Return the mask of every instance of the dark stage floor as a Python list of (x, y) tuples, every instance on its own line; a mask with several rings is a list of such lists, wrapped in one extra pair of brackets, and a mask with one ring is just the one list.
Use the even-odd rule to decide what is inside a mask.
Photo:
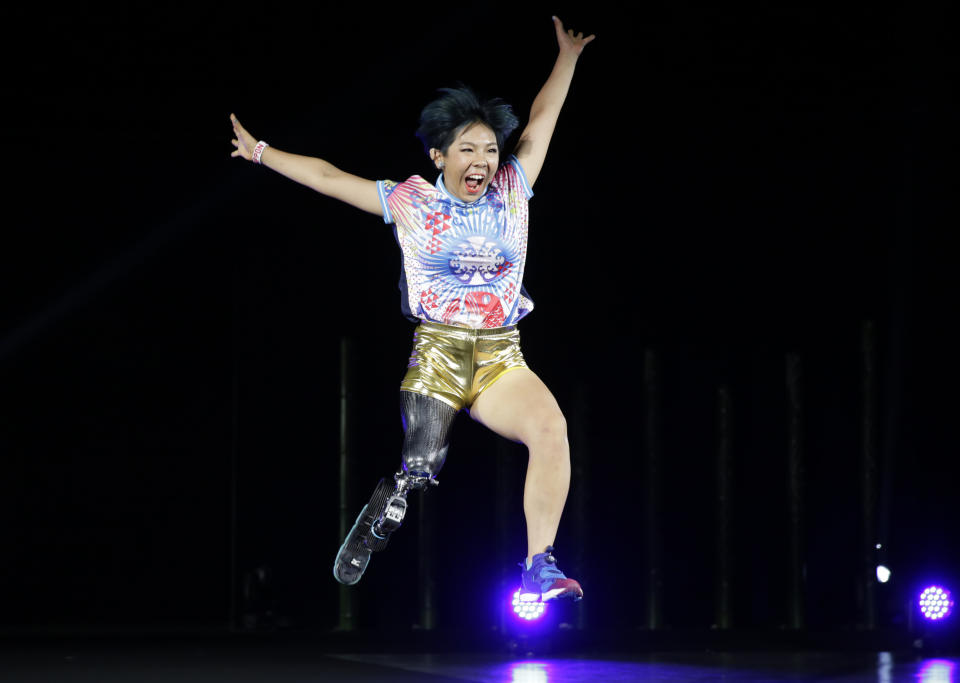
[(0, 638), (0, 682), (110, 683), (146, 683), (161, 682), (194, 683), (247, 682), (299, 683), (327, 681), (376, 681), (558, 683), (593, 681), (658, 681), (688, 683), (709, 681), (754, 682), (800, 681), (953, 683), (960, 680), (960, 657), (917, 652), (792, 650), (685, 651), (585, 654), (517, 654), (481, 650), (403, 653), (388, 645), (379, 653), (374, 642), (352, 652), (331, 652), (329, 641), (299, 638), (295, 641), (272, 638), (96, 638)]

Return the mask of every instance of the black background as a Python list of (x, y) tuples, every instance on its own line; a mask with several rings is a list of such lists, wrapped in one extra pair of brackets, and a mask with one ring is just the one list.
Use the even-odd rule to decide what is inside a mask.
[[(314, 7), (224, 3), (197, 8), (19, 9), (9, 19), (23, 43), (9, 49), (0, 346), (0, 625), (8, 629), (221, 624), (254, 607), (236, 596), (252, 569), (269, 570), (269, 600), (281, 626), (328, 629), (337, 622), (337, 586), (329, 572), (337, 546), (341, 337), (349, 339), (354, 357), (351, 510), (397, 465), (401, 433), (396, 392), (409, 349), (411, 326), (399, 313), (397, 246), (383, 223), (231, 156), (229, 114), (280, 149), (320, 156), (359, 176), (398, 179), (432, 170), (413, 132), (420, 109), (439, 88), (461, 81), (511, 102), (523, 120), (557, 49), (547, 7)], [(903, 603), (924, 579), (960, 579), (955, 480), (949, 474), (958, 452), (955, 263), (956, 58), (947, 5), (818, 9), (801, 3), (746, 9), (665, 3), (627, 12), (584, 7), (560, 15), (570, 27), (598, 34), (582, 58), (531, 205), (530, 254), (525, 282), (538, 307), (521, 326), (527, 360), (555, 393), (568, 418), (575, 471), (571, 501), (557, 544), (562, 567), (585, 583), (587, 624), (639, 625), (636, 611), (622, 609), (623, 594), (644, 594), (642, 377), (646, 351), (660, 358), (664, 452), (665, 624), (707, 629), (713, 621), (717, 388), (728, 386), (733, 400), (735, 624), (775, 630), (786, 621), (786, 353), (798, 353), (804, 368), (807, 622), (811, 628), (853, 628), (858, 624), (856, 576), (860, 559), (861, 342), (865, 321), (874, 323), (878, 373), (879, 536), (895, 580), (880, 591), (881, 624), (902, 625)], [(429, 559), (437, 585), (439, 628), (463, 627), (465, 608), (480, 631), (497, 620), (496, 592), (525, 551), (519, 490), (526, 453), (460, 417), (440, 488), (428, 500), (440, 539)], [(384, 624), (384, 594), (395, 623), (416, 623), (418, 532), (409, 523), (356, 589), (363, 626)], [(495, 524), (497, 502), (515, 523)]]

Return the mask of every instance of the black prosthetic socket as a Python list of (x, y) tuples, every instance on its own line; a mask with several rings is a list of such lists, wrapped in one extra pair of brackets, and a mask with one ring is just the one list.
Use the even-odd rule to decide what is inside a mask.
[(402, 450), (403, 470), (407, 475), (434, 477), (443, 466), (448, 450), (450, 429), (458, 411), (442, 401), (423, 395), (407, 391), (401, 391), (400, 403), (405, 435)]

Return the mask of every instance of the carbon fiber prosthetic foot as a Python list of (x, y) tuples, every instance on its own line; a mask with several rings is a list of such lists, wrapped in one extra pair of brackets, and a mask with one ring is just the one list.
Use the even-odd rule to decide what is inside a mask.
[(392, 533), (401, 526), (407, 510), (407, 492), (414, 490), (421, 490), (438, 484), (435, 476), (443, 466), (448, 448), (449, 430), (458, 411), (442, 401), (411, 392), (401, 391), (401, 412), (404, 426), (403, 467), (391, 483), (385, 478), (380, 479), (368, 503), (364, 506), (340, 547), (333, 568), (336, 580), (349, 586), (359, 582), (369, 563), (371, 554), (385, 548)]

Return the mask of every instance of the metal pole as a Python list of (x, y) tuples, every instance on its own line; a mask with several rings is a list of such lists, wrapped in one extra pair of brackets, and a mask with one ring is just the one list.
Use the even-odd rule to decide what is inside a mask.
[(787, 410), (788, 434), (788, 476), (787, 480), (789, 561), (788, 572), (788, 628), (796, 630), (804, 628), (805, 622), (804, 599), (804, 555), (803, 532), (804, 510), (804, 486), (802, 387), (802, 370), (800, 356), (795, 353), (787, 353), (786, 359)]
[(874, 321), (864, 321), (861, 330), (862, 374), (862, 420), (861, 424), (862, 440), (861, 465), (861, 543), (858, 597), (862, 627), (868, 630), (876, 629), (876, 595), (874, 578), (876, 550), (877, 454), (876, 420), (877, 406), (876, 391), (876, 334)]
[[(587, 392), (578, 392), (574, 405), (573, 432), (575, 436), (571, 444), (572, 491), (574, 539), (577, 539), (574, 557), (577, 576), (583, 576), (583, 568), (587, 566), (589, 530), (587, 522), (587, 500), (591, 498), (588, 465), (591, 461), (589, 440), (586, 433), (587, 415), (589, 407), (586, 398)], [(584, 631), (588, 622), (587, 618), (589, 603), (585, 601), (576, 611), (576, 628)]]
[[(893, 503), (894, 472), (901, 444), (900, 432), (903, 397), (905, 346), (908, 339), (907, 330), (911, 329), (909, 317), (912, 286), (913, 241), (912, 236), (914, 221), (925, 222), (926, 202), (916, 202), (915, 178), (916, 135), (925, 126), (920, 114), (927, 108), (917, 106), (915, 97), (913, 93), (906, 96), (903, 120), (907, 126), (903, 137), (901, 182), (896, 202), (896, 222), (892, 242), (887, 252), (887, 268), (890, 296), (883, 369), (884, 393), (884, 411), (880, 467), (878, 472), (879, 490), (877, 509), (877, 563), (886, 564), (890, 550), (890, 521)], [(878, 620), (882, 621), (883, 616), (878, 614)]]
[(646, 482), (645, 491), (646, 507), (645, 511), (647, 563), (647, 607), (645, 617), (645, 624), (648, 629), (654, 630), (662, 628), (662, 595), (663, 591), (662, 562), (662, 526), (660, 517), (661, 505), (660, 496), (661, 462), (659, 382), (660, 382), (659, 363), (656, 353), (648, 347), (644, 355), (643, 377), (645, 420)]
[[(511, 460), (510, 444), (504, 439), (498, 439), (495, 450), (496, 476), (494, 500), (496, 532), (500, 573), (500, 590), (498, 595), (507, 596), (518, 588), (516, 571), (512, 569), (514, 565), (516, 552), (515, 540), (511, 533), (515, 523), (511, 526), (510, 504), (516, 493), (514, 483), (515, 475)], [(495, 613), (495, 625), (501, 635), (506, 636), (509, 630), (508, 611), (506, 606), (498, 603)], [(524, 557), (527, 551), (525, 535), (522, 550)]]
[(717, 413), (716, 514), (716, 555), (717, 576), (715, 614), (715, 627), (721, 629), (728, 629), (732, 627), (731, 591), (732, 585), (732, 556), (730, 547), (731, 539), (733, 471), (732, 450), (732, 401), (729, 387), (720, 386), (717, 393)]
[(239, 319), (240, 313), (237, 257), (234, 260), (232, 316), (232, 366), (231, 389), (231, 438), (229, 464), (228, 521), (229, 574), (228, 581), (229, 592), (228, 625), (229, 631), (240, 628), (239, 618), (238, 545), (238, 512), (239, 482), (238, 469), (240, 390), (239, 374), (240, 370), (240, 324)]
[(419, 623), (420, 629), (430, 631), (436, 629), (435, 586), (435, 581), (433, 568), (437, 566), (434, 555), (435, 551), (435, 521), (430, 509), (430, 497), (425, 490), (420, 490), (418, 497), (418, 547)]
[[(352, 379), (350, 371), (351, 356), (350, 341), (346, 336), (340, 339), (340, 436), (339, 471), (339, 539), (344, 539), (352, 525), (349, 504), (349, 472), (350, 450), (349, 427), (350, 417), (349, 413), (351, 393), (350, 386)], [(339, 614), (338, 629), (344, 631), (353, 631), (356, 626), (355, 604), (353, 591), (348, 586), (339, 585)]]

